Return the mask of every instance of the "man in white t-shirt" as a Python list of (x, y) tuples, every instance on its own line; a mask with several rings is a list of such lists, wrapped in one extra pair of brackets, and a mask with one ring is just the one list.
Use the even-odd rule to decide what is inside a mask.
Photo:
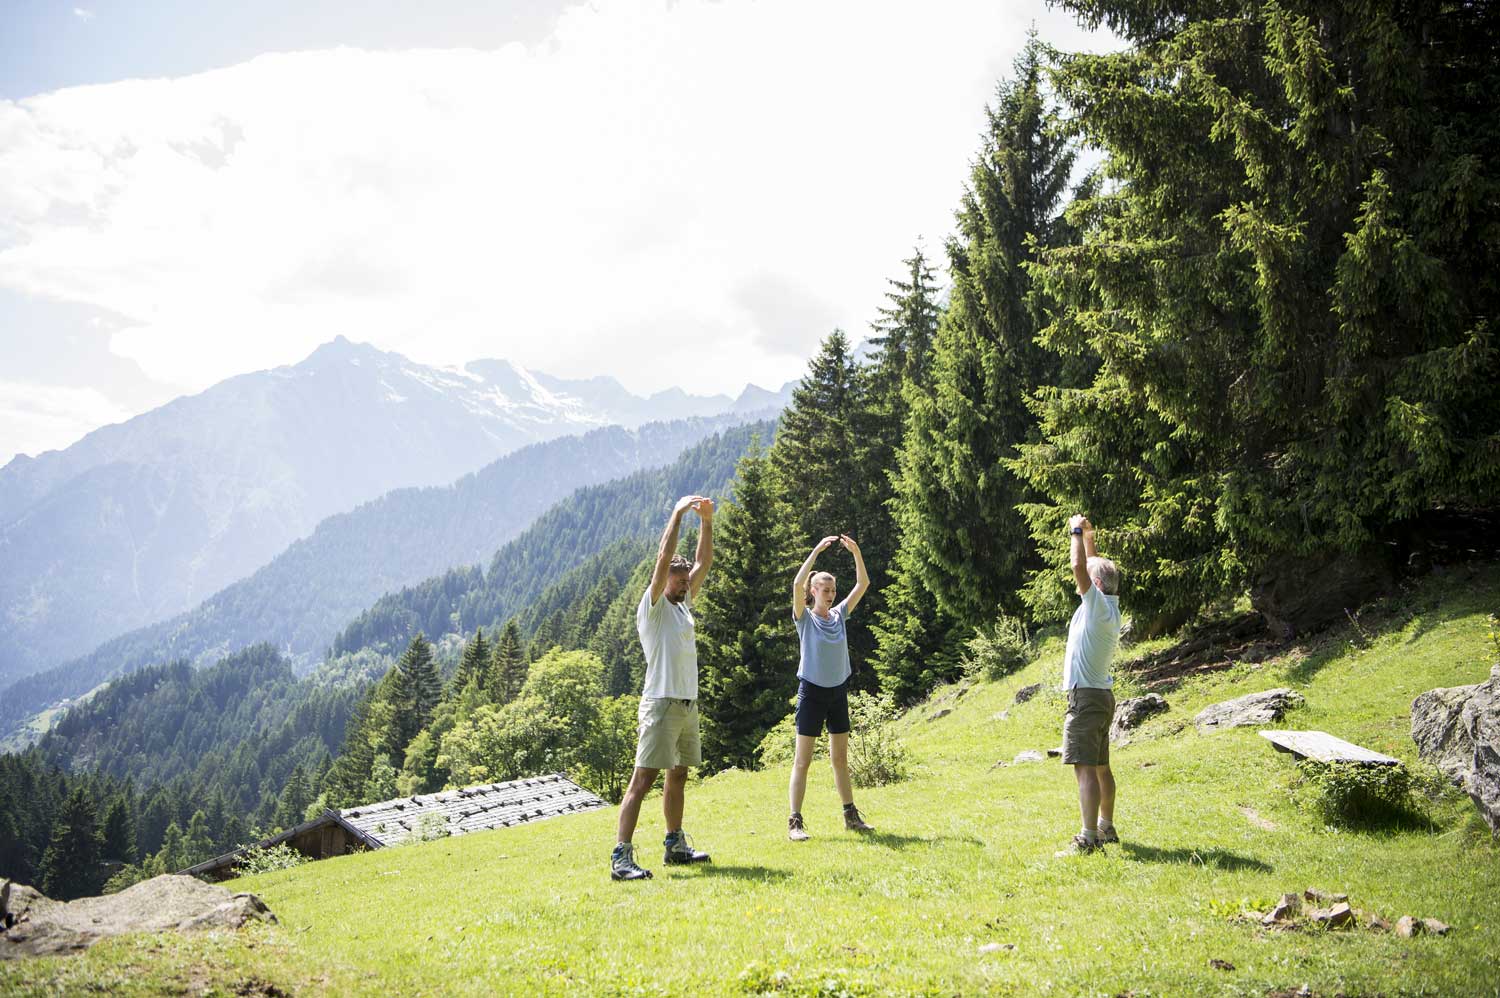
[(1121, 623), (1118, 599), (1119, 572), (1115, 563), (1096, 554), (1093, 525), (1083, 515), (1075, 515), (1069, 522), (1072, 567), (1080, 603), (1069, 624), (1062, 683), (1068, 702), (1064, 723), (1062, 762), (1075, 767), (1083, 827), (1063, 853), (1091, 853), (1107, 843), (1120, 841), (1113, 824), (1115, 785), (1109, 763), (1109, 732), (1115, 709), (1110, 668), (1118, 643)]
[[(651, 582), (637, 609), (636, 623), (646, 661), (645, 683), (638, 714), (638, 745), (633, 776), (620, 804), (615, 848), (610, 862), (613, 880), (649, 879), (652, 874), (636, 862), (632, 840), (639, 816), (641, 801), (654, 785), (658, 773), (665, 769), (663, 808), (666, 830), (664, 863), (673, 864), (708, 862), (709, 854), (694, 849), (683, 831), (684, 792), (689, 766), (702, 763), (698, 708), (698, 669), (692, 606), (712, 562), (713, 499), (701, 496), (684, 496), (676, 503), (661, 539)], [(676, 554), (682, 516), (690, 509), (699, 514), (700, 529), (694, 563)]]

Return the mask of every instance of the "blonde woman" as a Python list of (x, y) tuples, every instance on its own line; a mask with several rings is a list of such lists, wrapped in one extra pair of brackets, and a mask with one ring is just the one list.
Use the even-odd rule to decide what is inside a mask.
[[(842, 802), (845, 828), (860, 831), (872, 831), (854, 804), (848, 768), (848, 739), (849, 733), (848, 682), (852, 672), (847, 641), (847, 620), (869, 588), (869, 579), (858, 544), (845, 534), (823, 537), (799, 569), (792, 586), (792, 612), (800, 640), (799, 687), (795, 717), (796, 749), (789, 789), (790, 811), (787, 836), (794, 842), (809, 839), (801, 812), (815, 742), (826, 724), (836, 786)], [(837, 541), (853, 555), (856, 568), (856, 584), (844, 601), (834, 604), (838, 588), (833, 574), (811, 571), (818, 555)]]

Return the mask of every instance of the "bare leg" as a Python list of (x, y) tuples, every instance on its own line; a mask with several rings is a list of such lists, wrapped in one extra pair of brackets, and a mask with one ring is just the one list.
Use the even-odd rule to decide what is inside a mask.
[(1092, 836), (1097, 834), (1097, 825), (1100, 801), (1100, 785), (1097, 773), (1098, 766), (1074, 765), (1079, 791), (1080, 810), (1084, 830)]
[(663, 805), (663, 812), (666, 823), (666, 830), (669, 834), (682, 830), (684, 807), (684, 790), (689, 769), (685, 766), (679, 766), (667, 770), (664, 782)]
[(631, 780), (621, 801), (617, 827), (617, 842), (630, 843), (637, 824), (642, 800), (654, 784), (660, 770), (640, 767), (634, 769)]
[(1113, 816), (1116, 788), (1110, 767), (1106, 765), (1096, 768), (1097, 778), (1100, 787), (1099, 810), (1099, 817), (1102, 822), (1113, 825)]
[(854, 802), (848, 767), (848, 732), (829, 735), (830, 756), (837, 790), (843, 804), (848, 805)]
[(796, 739), (795, 756), (789, 786), (789, 803), (791, 813), (800, 813), (805, 796), (808, 770), (813, 759), (815, 742), (814, 737), (797, 734)]

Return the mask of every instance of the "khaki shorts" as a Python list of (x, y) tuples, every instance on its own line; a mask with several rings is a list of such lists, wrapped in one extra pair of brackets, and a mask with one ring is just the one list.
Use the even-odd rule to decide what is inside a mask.
[(702, 759), (697, 701), (666, 698), (643, 698), (638, 709), (638, 744), (635, 764), (636, 768), (664, 769), (701, 764)]
[(1067, 691), (1068, 706), (1064, 721), (1062, 763), (1070, 765), (1104, 766), (1109, 764), (1109, 733), (1115, 709), (1114, 695), (1110, 689), (1076, 687)]

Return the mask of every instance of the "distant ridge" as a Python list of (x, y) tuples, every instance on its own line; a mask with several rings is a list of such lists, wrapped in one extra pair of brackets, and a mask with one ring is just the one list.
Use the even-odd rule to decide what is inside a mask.
[(67, 449), (14, 459), (0, 469), (0, 664), (0, 685), (86, 653), (106, 640), (186, 610), (263, 566), (325, 518), (399, 488), (443, 485), (525, 445), (599, 428), (768, 408), (758, 389), (744, 404), (726, 396), (696, 397), (679, 392), (641, 400), (607, 377), (572, 381), (525, 370), (502, 360), (475, 361), (462, 370), (427, 367), (339, 335), (296, 365), (241, 375), (117, 425), (102, 427)]

